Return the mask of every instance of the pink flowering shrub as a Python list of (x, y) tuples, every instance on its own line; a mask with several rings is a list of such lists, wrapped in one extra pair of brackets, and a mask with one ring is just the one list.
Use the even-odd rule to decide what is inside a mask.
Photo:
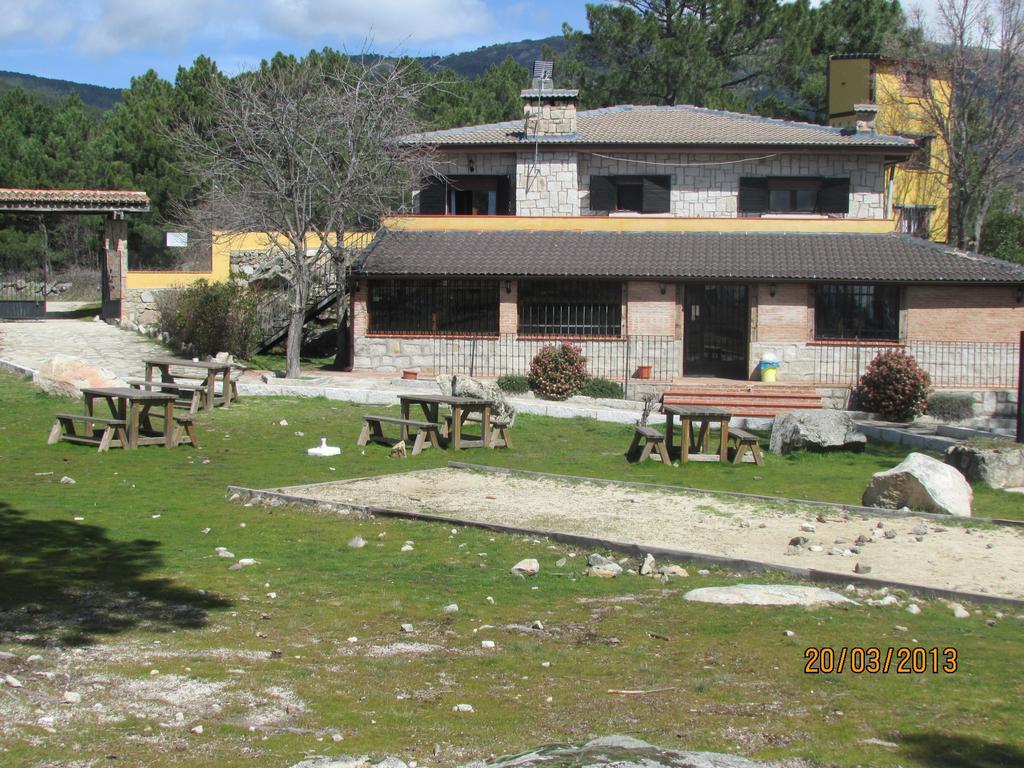
[(528, 377), (530, 388), (543, 397), (556, 400), (563, 400), (579, 391), (589, 378), (586, 369), (586, 359), (583, 355), (580, 348), (567, 342), (542, 348), (531, 361)]
[(930, 376), (917, 363), (914, 357), (899, 348), (878, 354), (871, 362), (859, 383), (858, 394), (861, 407), (879, 415), (883, 418), (895, 421), (907, 421), (925, 412), (930, 385)]

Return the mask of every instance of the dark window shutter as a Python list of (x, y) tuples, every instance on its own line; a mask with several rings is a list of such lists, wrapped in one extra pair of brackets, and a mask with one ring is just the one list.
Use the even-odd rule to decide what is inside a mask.
[(767, 211), (769, 207), (769, 186), (767, 178), (743, 177), (740, 182), (738, 201), (738, 214), (755, 214)]
[(514, 212), (510, 195), (510, 178), (506, 176), (497, 177), (496, 208), (496, 215), (512, 215)]
[(671, 185), (671, 176), (644, 176), (643, 181), (643, 213), (668, 213), (671, 209), (670, 191)]
[(419, 213), (423, 215), (444, 215), (446, 212), (446, 185), (443, 179), (432, 177), (427, 180), (426, 185), (420, 192), (419, 197)]
[(611, 211), (615, 208), (616, 200), (616, 190), (615, 177), (611, 176), (604, 176), (590, 175), (590, 209), (594, 211)]
[(827, 214), (845, 214), (849, 213), (850, 180), (846, 178), (828, 178), (823, 180), (820, 196), (820, 204), (821, 212)]

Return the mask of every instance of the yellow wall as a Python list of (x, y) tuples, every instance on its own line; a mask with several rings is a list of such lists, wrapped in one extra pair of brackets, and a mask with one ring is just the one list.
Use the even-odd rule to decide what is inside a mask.
[[(948, 150), (922, 105), (921, 100), (907, 94), (895, 65), (883, 59), (837, 59), (829, 61), (829, 122), (833, 126), (851, 127), (856, 119), (848, 114), (857, 103), (877, 103), (876, 131), (887, 134), (928, 134), (933, 136), (929, 170), (913, 170), (900, 163), (892, 174), (892, 205), (931, 206), (931, 240), (939, 242), (946, 242), (948, 229)], [(947, 80), (933, 79), (931, 85), (933, 98), (948, 115), (949, 85)]]
[(671, 232), (777, 232), (885, 234), (893, 231), (895, 221), (878, 219), (787, 218), (711, 218), (597, 217), (475, 216), (393, 216), (385, 218), (383, 225), (391, 229), (425, 231), (550, 231)]
[[(283, 237), (272, 239), (261, 233), (248, 233), (231, 237), (215, 235), (211, 256), (211, 270), (202, 272), (160, 271), (127, 271), (127, 289), (153, 289), (181, 287), (202, 279), (212, 282), (224, 282), (230, 278), (230, 255), (232, 251), (245, 250), (265, 250), (275, 244), (282, 245), (286, 243)], [(345, 234), (345, 244), (351, 247), (363, 247), (372, 237), (372, 233), (351, 232)], [(307, 239), (308, 248), (316, 249), (321, 243), (317, 237), (310, 235)]]

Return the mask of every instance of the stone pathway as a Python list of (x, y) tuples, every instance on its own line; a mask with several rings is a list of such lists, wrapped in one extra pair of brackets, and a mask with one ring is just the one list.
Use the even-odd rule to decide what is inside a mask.
[(159, 343), (135, 333), (125, 331), (105, 323), (86, 320), (47, 319), (39, 321), (0, 322), (0, 359), (23, 369), (37, 370), (41, 364), (58, 353), (79, 357), (94, 365), (111, 370), (123, 378), (127, 376), (140, 376), (144, 374), (143, 357), (167, 355), (169, 351)]

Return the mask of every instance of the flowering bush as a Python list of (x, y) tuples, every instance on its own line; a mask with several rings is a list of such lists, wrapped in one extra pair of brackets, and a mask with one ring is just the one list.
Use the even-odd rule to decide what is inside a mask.
[(583, 356), (580, 348), (567, 342), (542, 348), (531, 361), (528, 377), (530, 386), (538, 395), (551, 399), (563, 400), (579, 391), (588, 379), (585, 363), (587, 359)]
[(898, 421), (909, 420), (925, 412), (930, 384), (930, 377), (917, 363), (914, 357), (901, 350), (895, 349), (881, 353), (872, 360), (859, 382), (858, 395), (862, 407), (887, 419)]

